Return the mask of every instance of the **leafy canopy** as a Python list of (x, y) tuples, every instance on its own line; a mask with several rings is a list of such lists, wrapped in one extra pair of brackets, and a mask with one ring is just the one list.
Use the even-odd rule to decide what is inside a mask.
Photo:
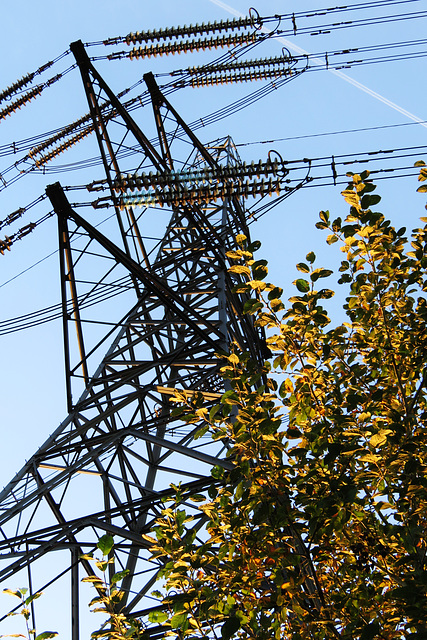
[[(237, 236), (238, 249), (227, 254), (233, 264), (229, 271), (247, 278), (235, 291), (250, 294), (244, 310), (266, 334), (273, 363), (256, 364), (235, 346), (225, 360), (221, 373), (230, 386), (219, 404), (211, 409), (201, 394), (194, 396), (177, 390), (175, 400), (186, 421), (211, 432), (213, 438), (227, 445), (229, 459), (236, 463), (230, 472), (216, 466), (208, 496), (194, 498), (201, 501), (196, 519), (186, 505), (191, 498), (178, 487), (175, 500), (165, 507), (151, 540), (153, 557), (159, 560), (168, 592), (163, 613), (152, 615), (153, 621), (166, 621), (169, 636), (184, 638), (293, 638), (338, 638), (353, 639), (427, 638), (426, 518), (427, 514), (426, 362), (427, 356), (426, 306), (427, 226), (413, 230), (409, 252), (404, 228), (397, 230), (374, 207), (381, 201), (367, 172), (352, 176), (343, 195), (351, 210), (344, 221), (322, 211), (317, 227), (328, 231), (327, 242), (343, 252), (338, 283), (346, 288), (346, 322), (332, 328), (324, 303), (335, 293), (322, 285), (332, 271), (316, 266), (316, 256), (311, 251), (297, 267), (302, 276), (295, 281), (296, 293), (285, 307), (281, 289), (266, 282), (267, 262), (253, 258), (259, 243), (249, 244), (244, 236)], [(427, 179), (426, 167), (421, 163), (421, 182)]]

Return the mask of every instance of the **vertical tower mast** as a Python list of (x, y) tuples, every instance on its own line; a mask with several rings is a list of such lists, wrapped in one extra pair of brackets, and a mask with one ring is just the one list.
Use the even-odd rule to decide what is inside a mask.
[[(196, 171), (211, 176), (236, 164), (229, 138), (210, 149), (203, 146), (155, 84), (153, 76), (146, 76), (159, 142), (158, 152), (92, 65), (81, 44), (71, 45), (79, 64), (107, 177), (98, 184), (109, 193), (97, 203), (113, 205), (116, 224), (106, 224), (101, 230), (96, 210), (82, 216), (71, 206), (58, 182), (46, 190), (58, 217), (68, 416), (0, 494), (0, 578), (4, 583), (21, 570), (30, 567), (35, 591), (69, 573), (72, 610), (72, 640), (79, 638), (79, 570), (91, 574), (90, 564), (78, 557), (92, 549), (104, 532), (114, 535), (118, 562), (130, 572), (122, 585), (127, 594), (125, 612), (135, 615), (149, 607), (148, 596), (160, 567), (150, 561), (141, 533), (149, 531), (172, 482), (183, 482), (191, 492), (199, 492), (211, 484), (210, 470), (215, 464), (230, 469), (223, 447), (208, 437), (197, 438), (196, 431), (171, 413), (170, 399), (176, 388), (203, 395), (206, 406), (217, 402), (223, 391), (218, 353), (234, 341), (261, 361), (264, 348), (263, 337), (242, 310), (245, 299), (233, 290), (240, 276), (228, 274), (225, 254), (239, 232), (248, 235), (243, 204), (230, 188), (224, 198), (212, 197), (207, 187), (204, 198), (192, 196), (191, 183)], [(137, 154), (136, 176), (127, 176), (127, 185), (154, 170), (168, 192), (171, 205), (153, 213), (169, 217), (158, 245), (150, 250), (140, 229), (154, 209), (144, 206), (137, 212), (128, 204), (129, 196), (119, 164), (123, 151), (132, 148)], [(120, 314), (110, 296), (125, 289), (127, 311)], [(90, 300), (103, 300), (103, 311), (92, 310)], [(55, 551), (55, 564), (44, 562)]]

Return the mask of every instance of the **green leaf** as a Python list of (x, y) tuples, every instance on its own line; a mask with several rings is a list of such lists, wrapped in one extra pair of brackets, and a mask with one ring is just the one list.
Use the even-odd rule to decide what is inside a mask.
[(337, 217), (332, 223), (332, 228), (334, 232), (339, 232), (341, 228), (342, 222), (342, 221), (341, 217)]
[(370, 195), (371, 194), (367, 194), (363, 196), (361, 201), (361, 205), (363, 209), (367, 209), (377, 204), (381, 201), (381, 197), (378, 195), (374, 194)]
[(221, 636), (223, 640), (228, 640), (239, 630), (240, 626), (240, 620), (236, 616), (232, 616), (227, 619), (223, 625), (221, 629)]
[(104, 534), (99, 540), (97, 544), (97, 546), (103, 554), (105, 556), (109, 554), (112, 549), (114, 544), (114, 540), (112, 536), (108, 534)]
[(171, 618), (170, 623), (172, 628), (177, 629), (181, 628), (187, 620), (188, 615), (187, 612), (180, 612), (176, 614)]
[(279, 287), (273, 287), (273, 288), (268, 294), (268, 300), (270, 300), (277, 299), (281, 297), (283, 293), (283, 289)]
[(46, 640), (58, 636), (58, 633), (56, 632), (50, 631), (46, 631), (39, 634), (37, 635), (35, 639), (36, 640)]
[(111, 583), (112, 585), (115, 584), (120, 581), (126, 576), (129, 574), (129, 570), (126, 569), (126, 570), (121, 571), (114, 574), (111, 579)]
[(376, 637), (378, 637), (378, 632), (379, 634), (380, 628), (379, 623), (376, 621), (366, 625), (363, 629), (360, 637), (361, 639), (362, 640), (372, 640)]
[(257, 240), (255, 240), (249, 245), (248, 250), (249, 251), (253, 253), (257, 251), (261, 246), (261, 242)]
[(315, 225), (316, 228), (321, 230), (326, 229), (328, 228), (328, 224), (323, 222), (317, 222)]
[(309, 291), (310, 290), (310, 286), (309, 282), (304, 279), (298, 279), (292, 284), (295, 284), (298, 290), (305, 293)]
[(168, 614), (163, 611), (153, 611), (149, 613), (148, 618), (151, 623), (154, 623), (161, 624), (167, 620), (168, 618)]
[(315, 261), (316, 257), (315, 253), (313, 252), (309, 252), (306, 256), (306, 260), (311, 264)]
[(200, 494), (194, 494), (190, 496), (189, 500), (197, 503), (204, 502), (206, 501), (206, 497), (204, 495)]
[(33, 601), (41, 597), (42, 593), (43, 592), (38, 592), (30, 596), (25, 600), (25, 604), (28, 605)]
[(369, 183), (365, 183), (365, 186), (362, 193), (364, 193), (365, 194), (376, 190), (376, 185), (368, 182)]
[(259, 300), (255, 299), (250, 299), (245, 302), (243, 309), (244, 313), (246, 313), (250, 315), (254, 314), (257, 310), (263, 307), (263, 305)]
[(332, 290), (328, 289), (321, 289), (319, 292), (319, 297), (323, 299), (328, 299), (332, 298), (335, 294), (336, 293)]
[(218, 413), (219, 412), (221, 407), (217, 404), (212, 407), (209, 412), (209, 421), (212, 422), (213, 422), (215, 417)]
[(310, 277), (310, 279), (314, 282), (318, 280), (320, 278), (324, 278), (330, 276), (333, 272), (334, 271), (330, 270), (320, 268), (315, 270), (314, 270)]
[(235, 392), (234, 390), (230, 389), (223, 394), (221, 398), (221, 403), (226, 404), (232, 405), (236, 405), (240, 403), (239, 397), (238, 396)]
[(309, 266), (304, 263), (298, 263), (297, 265), (296, 263), (296, 268), (300, 271), (304, 273), (309, 273), (310, 271), (310, 270)]

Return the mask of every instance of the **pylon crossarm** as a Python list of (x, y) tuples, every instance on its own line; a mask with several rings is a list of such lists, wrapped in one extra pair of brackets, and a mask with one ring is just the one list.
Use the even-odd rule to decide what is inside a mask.
[(86, 83), (87, 81), (87, 74), (90, 73), (107, 96), (113, 108), (123, 119), (128, 128), (133, 134), (143, 149), (150, 160), (157, 170), (168, 170), (163, 159), (136, 123), (92, 64), (81, 41), (77, 41), (70, 44), (70, 50), (74, 55), (81, 72), (85, 75)]
[[(56, 183), (47, 188), (47, 193), (57, 214), (74, 220), (77, 225), (81, 227), (113, 256), (115, 260), (125, 266), (133, 276), (138, 277), (147, 289), (153, 293), (191, 327), (196, 333), (200, 333), (203, 337), (214, 349), (218, 346), (216, 341), (212, 340), (208, 334), (212, 333), (221, 338), (219, 330), (213, 325), (209, 325), (203, 316), (189, 306), (169, 287), (152, 273), (147, 271), (128, 256), (105, 236), (72, 209), (59, 183)], [(197, 321), (205, 325), (204, 332), (197, 323), (190, 318), (194, 316)]]

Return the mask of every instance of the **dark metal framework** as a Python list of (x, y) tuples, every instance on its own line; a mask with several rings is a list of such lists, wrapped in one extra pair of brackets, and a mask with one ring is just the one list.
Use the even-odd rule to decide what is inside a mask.
[[(242, 203), (236, 196), (227, 197), (224, 201), (192, 204), (187, 201), (168, 210), (121, 206), (113, 183), (121, 177), (119, 162), (133, 162), (132, 170), (162, 172), (165, 176), (189, 167), (207, 166), (214, 169), (226, 161), (231, 166), (238, 161), (231, 141), (227, 138), (208, 149), (201, 144), (157, 86), (152, 75), (144, 76), (151, 96), (159, 145), (154, 147), (92, 65), (81, 42), (71, 46), (80, 69), (101, 152), (114, 216), (102, 226), (89, 221), (98, 211), (82, 216), (75, 211), (58, 182), (46, 189), (58, 218), (68, 416), (0, 494), (0, 580), (7, 585), (12, 575), (28, 569), (35, 592), (69, 574), (72, 640), (79, 639), (79, 587), (81, 575), (94, 573), (88, 562), (79, 556), (93, 549), (98, 538), (107, 532), (115, 536), (116, 564), (110, 571), (129, 569), (129, 577), (123, 581), (126, 612), (137, 616), (156, 604), (150, 596), (159, 566), (151, 561), (141, 533), (149, 531), (172, 482), (181, 482), (197, 494), (210, 484), (210, 469), (215, 465), (231, 468), (223, 447), (208, 437), (195, 438), (195, 431), (172, 414), (170, 399), (176, 388), (203, 393), (206, 404), (216, 403), (223, 391), (218, 354), (234, 341), (260, 361), (266, 353), (262, 334), (242, 312), (245, 297), (232, 291), (240, 276), (227, 274), (226, 252), (239, 232), (249, 236)], [(88, 301), (124, 290), (129, 311), (120, 317), (114, 297), (93, 308)], [(143, 236), (148, 216), (159, 226), (169, 216), (157, 245)], [(152, 637), (161, 637), (162, 629), (152, 627)], [(103, 109), (107, 103), (114, 111)]]

